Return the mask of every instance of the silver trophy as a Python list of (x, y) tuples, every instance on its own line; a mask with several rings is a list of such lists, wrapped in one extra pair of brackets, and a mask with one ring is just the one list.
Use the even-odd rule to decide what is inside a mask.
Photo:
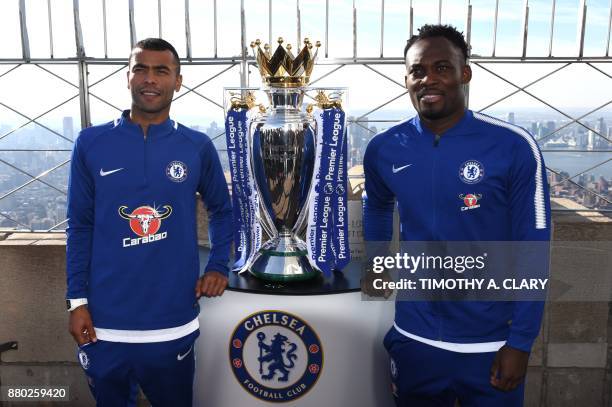
[(291, 52), (291, 46), (282, 47), (283, 40), (279, 39), (279, 46), (272, 56), (267, 43), (261, 51), (259, 40), (250, 45), (256, 48), (257, 62), (265, 84), (270, 106), (251, 122), (249, 132), (249, 148), (251, 166), (256, 187), (260, 197), (259, 223), (269, 238), (254, 256), (249, 269), (252, 274), (265, 280), (280, 281), (306, 280), (317, 276), (320, 272), (312, 267), (309, 262), (306, 244), (303, 239), (307, 221), (308, 203), (315, 161), (316, 144), (313, 117), (302, 111), (304, 88), (308, 82), (316, 56), (312, 51), (313, 45), (306, 39), (302, 50), (295, 58)]
[(252, 274), (264, 279), (280, 281), (309, 279), (319, 273), (309, 265), (306, 245), (301, 236), (305, 228), (308, 197), (312, 180), (316, 146), (313, 128), (314, 123), (313, 119), (300, 111), (303, 95), (302, 89), (280, 88), (267, 90), (271, 104), (268, 112), (250, 123), (250, 156), (255, 182), (260, 198), (260, 224), (270, 239), (266, 241), (255, 255), (250, 270)]

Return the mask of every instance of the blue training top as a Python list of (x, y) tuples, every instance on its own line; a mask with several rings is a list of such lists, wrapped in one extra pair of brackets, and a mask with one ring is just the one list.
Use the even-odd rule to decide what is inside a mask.
[(218, 156), (212, 141), (204, 134), (190, 129), (169, 119), (159, 125), (149, 125), (146, 140), (140, 126), (129, 120), (129, 111), (125, 111), (119, 120), (82, 130), (75, 142), (72, 158), (68, 192), (67, 265), (67, 298), (86, 298), (95, 327), (126, 330), (151, 330), (175, 327), (186, 324), (197, 317), (199, 308), (195, 295), (195, 286), (200, 273), (197, 236), (195, 192), (200, 192), (209, 214), (210, 257), (204, 272), (214, 270), (227, 275), (230, 245), (232, 240), (232, 217), (230, 200), (226, 182)]
[[(494, 118), (467, 110), (459, 122), (440, 137), (423, 126), (418, 116), (397, 125), (375, 136), (368, 145), (364, 158), (365, 185), (364, 220), (364, 236), (366, 241), (389, 241), (392, 236), (392, 215), (396, 199), (400, 217), (400, 239), (407, 241), (550, 241), (550, 205), (544, 161), (536, 142), (526, 130)], [(459, 343), (479, 343), (505, 340), (509, 346), (529, 352), (539, 331), (544, 303), (531, 301), (509, 302), (426, 302), (397, 301), (395, 322), (402, 330), (428, 339)], [(480, 204), (473, 210), (465, 209)]]

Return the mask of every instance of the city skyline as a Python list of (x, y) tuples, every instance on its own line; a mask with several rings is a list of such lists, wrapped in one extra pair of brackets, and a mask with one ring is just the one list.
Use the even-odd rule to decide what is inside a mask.
[[(0, 8), (0, 34), (5, 40), (0, 51), (0, 212), (16, 220), (18, 224), (0, 216), (0, 226), (41, 229), (62, 222), (65, 215), (65, 194), (72, 142), (83, 125), (79, 95), (79, 58), (84, 61), (88, 77), (89, 114), (92, 125), (112, 120), (131, 104), (124, 64), (133, 42), (146, 37), (163, 37), (175, 45), (183, 62), (184, 88), (177, 93), (171, 113), (174, 120), (208, 133), (214, 140), (226, 169), (223, 88), (240, 86), (244, 73), (248, 86), (261, 86), (259, 72), (249, 61), (246, 71), (241, 73), (242, 31), (247, 44), (257, 38), (274, 44), (279, 35), (294, 46), (306, 37), (324, 42), (311, 80), (318, 87), (345, 87), (347, 115), (360, 122), (348, 124), (351, 166), (359, 166), (366, 144), (374, 133), (415, 114), (403, 84), (405, 68), (400, 61), (411, 23), (413, 31), (425, 23), (448, 23), (467, 34), (468, 4), (472, 7), (470, 33), (473, 79), (469, 86), (469, 108), (521, 125), (540, 139), (555, 131), (541, 142), (551, 181), (551, 195), (570, 198), (590, 208), (610, 208), (610, 186), (612, 162), (590, 169), (612, 157), (612, 145), (595, 133), (599, 132), (612, 141), (612, 70), (610, 62), (609, 0), (587, 0), (586, 16), (581, 13), (581, 0), (535, 1), (513, 0), (497, 2), (483, 0), (407, 1), (340, 0), (332, 2), (325, 19), (327, 0), (275, 2), (256, 0), (245, 2), (242, 17), (239, 0), (215, 2), (219, 25), (213, 23), (213, 0), (188, 2), (133, 0), (53, 1), (53, 9), (38, 6), (37, 0), (5, 1)], [(83, 42), (78, 55), (74, 21), (79, 21)], [(525, 4), (530, 5), (525, 29)], [(570, 181), (561, 180), (587, 170)], [(595, 192), (584, 194), (584, 187)], [(100, 14), (105, 13), (106, 28)], [(27, 59), (23, 44), (28, 46)]]
[[(47, 230), (65, 220), (68, 164), (60, 165), (70, 159), (70, 143), (64, 139), (72, 140), (78, 133), (78, 123), (74, 117), (66, 116), (61, 119), (61, 126), (56, 129), (65, 139), (53, 134), (56, 145), (41, 144), (41, 133), (49, 136), (50, 132), (35, 125), (25, 127), (19, 131), (19, 141), (11, 143), (13, 151), (7, 151), (0, 145), (0, 197), (30, 180), (28, 176), (6, 165), (8, 163), (34, 176), (46, 173), (49, 168), (59, 167), (40, 178), (45, 182), (33, 182), (0, 201), (0, 224), (0, 228), (28, 227), (35, 230)], [(551, 197), (568, 198), (579, 204), (591, 209), (612, 210), (612, 205), (604, 200), (612, 201), (612, 162), (608, 162), (569, 181), (564, 180), (592, 167), (601, 162), (612, 159), (612, 144), (575, 123), (561, 129), (541, 144), (549, 171), (548, 176), (551, 187)], [(366, 145), (374, 134), (392, 125), (393, 123), (370, 122), (365, 116), (359, 123), (351, 122), (347, 125), (349, 145), (348, 169), (361, 164)], [(538, 138), (544, 137), (551, 132), (563, 127), (568, 121), (552, 120), (531, 112), (531, 117), (523, 113), (510, 111), (500, 115), (502, 119), (515, 123), (529, 130)], [(212, 121), (208, 123), (190, 124), (190, 128), (210, 134), (223, 132), (223, 122)], [(612, 119), (601, 117), (591, 122), (584, 124), (608, 135), (612, 135)], [(228, 173), (228, 158), (224, 149), (218, 147), (224, 171)], [(225, 136), (217, 138), (217, 144), (225, 145)], [(48, 151), (14, 151), (21, 150), (39, 149), (43, 147)], [(9, 127), (0, 124), (0, 135)], [(6, 216), (19, 222), (10, 221)], [(353, 115), (348, 121), (355, 120)], [(594, 192), (587, 192), (584, 187)]]

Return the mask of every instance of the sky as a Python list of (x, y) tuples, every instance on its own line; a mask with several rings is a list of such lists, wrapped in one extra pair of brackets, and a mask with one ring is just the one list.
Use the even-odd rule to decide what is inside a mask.
[[(351, 57), (353, 52), (352, 22), (354, 5), (356, 10), (358, 57), (378, 57), (380, 53), (382, 0), (330, 0), (329, 58)], [(604, 74), (584, 64), (574, 64), (529, 89), (534, 95), (575, 114), (582, 114), (605, 103), (612, 92), (612, 81)], [(25, 65), (0, 78), (0, 101), (30, 116), (36, 116), (78, 93), (75, 87), (35, 66)], [(379, 65), (374, 68), (393, 79), (395, 83), (362, 66), (346, 66), (316, 85), (348, 87), (348, 111), (360, 115), (401, 94), (404, 72), (403, 65)], [(186, 56), (185, 23), (185, 4), (189, 3), (192, 57), (214, 57), (213, 0), (161, 0), (162, 29), (161, 36), (174, 44), (182, 57)], [(470, 89), (470, 107), (477, 109), (485, 107), (517, 88), (486, 71), (491, 70), (522, 87), (563, 64), (540, 64), (489, 64), (484, 67), (474, 66), (474, 79)], [(129, 93), (126, 87), (125, 70), (118, 66), (89, 65), (89, 85), (113, 72), (120, 72), (91, 88), (92, 122), (107, 121), (118, 112), (104, 101), (123, 109), (129, 106)], [(522, 49), (522, 32), (525, 0), (499, 0), (496, 56), (520, 56)], [(580, 0), (556, 0), (553, 56), (575, 57), (578, 51), (577, 40)], [(409, 34), (409, 0), (385, 0), (383, 53), (385, 57), (400, 57)], [(217, 54), (222, 58), (240, 55), (240, 0), (218, 0)], [(53, 38), (53, 57), (60, 58), (75, 57), (73, 0), (50, 0)], [(106, 0), (108, 57), (125, 59), (130, 49), (128, 0)], [(606, 50), (611, 0), (588, 0), (584, 56), (605, 56)], [(529, 0), (527, 56), (548, 56), (552, 0)], [(51, 54), (48, 20), (48, 0), (24, 0), (32, 58), (49, 58)], [(87, 57), (104, 58), (102, 0), (80, 0), (80, 17)], [(484, 56), (492, 54), (495, 0), (472, 0), (472, 53)], [(0, 35), (3, 40), (0, 59), (21, 57), (18, 10), (19, 0), (1, 0), (0, 5)], [(183, 89), (172, 109), (192, 121), (201, 116), (203, 123), (223, 121), (223, 109)], [(295, 46), (297, 39), (297, 0), (272, 0), (272, 39), (282, 36)], [(300, 0), (302, 36), (325, 42), (325, 0)], [(268, 41), (269, 0), (245, 0), (247, 43), (257, 38)], [(160, 35), (158, 21), (158, 0), (134, 0), (136, 39)], [(223, 105), (223, 87), (239, 85), (239, 71), (237, 65), (220, 74), (217, 78), (198, 88), (198, 92)], [(465, 31), (468, 0), (442, 0), (442, 21)], [(425, 23), (436, 23), (438, 19), (438, 1), (412, 0), (415, 29)], [(192, 88), (228, 66), (197, 66), (185, 66), (183, 83)], [(377, 113), (379, 119), (398, 119), (413, 113), (408, 97), (404, 95)], [(531, 96), (519, 93), (496, 107), (502, 109), (548, 109)], [(75, 65), (48, 64), (43, 67), (75, 85), (79, 82)], [(78, 116), (78, 97), (42, 119), (57, 123), (65, 115)], [(324, 55), (325, 44), (319, 56), (320, 65), (315, 68), (313, 80), (335, 68)], [(15, 113), (0, 107), (0, 124), (24, 120)], [(611, 63), (601, 63), (594, 66), (612, 76)], [(252, 69), (251, 86), (259, 83), (257, 70)], [(0, 64), (0, 75), (15, 65)]]

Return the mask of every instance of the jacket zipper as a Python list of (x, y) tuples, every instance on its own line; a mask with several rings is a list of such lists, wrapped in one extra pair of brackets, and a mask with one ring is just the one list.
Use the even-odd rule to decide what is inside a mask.
[[(432, 227), (432, 233), (435, 234), (437, 221), (436, 189), (436, 176), (438, 153), (438, 149), (440, 141), (440, 137), (439, 133), (434, 135), (433, 147), (432, 174), (432, 208), (433, 212)], [(441, 308), (439, 302), (440, 298), (435, 302), (435, 306), (438, 322), (438, 340), (442, 341), (442, 318), (440, 314)], [(436, 236), (431, 236), (434, 238)]]
[(433, 216), (432, 227), (432, 231), (436, 230), (437, 215), (436, 206), (436, 194), (435, 196), (436, 191), (435, 184), (436, 186), (435, 180), (436, 176), (437, 158), (438, 154), (437, 153), (439, 145), (440, 139), (440, 135), (436, 134), (434, 137), (433, 147), (434, 147), (433, 155), (432, 178), (432, 185), (434, 186), (432, 189)]
[(143, 161), (144, 169), (143, 167), (144, 181), (145, 185), (149, 184), (148, 183), (147, 174), (147, 146), (148, 142), (147, 141), (148, 137), (146, 136), (145, 136), (144, 132), (141, 127), (141, 129), (144, 141), (143, 142), (144, 146), (143, 147), (143, 151), (144, 157)]

